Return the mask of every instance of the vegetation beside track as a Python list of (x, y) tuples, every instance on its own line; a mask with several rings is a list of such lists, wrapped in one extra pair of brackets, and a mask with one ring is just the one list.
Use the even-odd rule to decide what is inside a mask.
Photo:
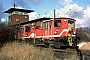
[[(0, 55), (0, 60), (6, 60), (4, 59), (9, 60), (63, 60), (61, 59), (66, 60), (77, 60), (77, 58), (75, 54), (69, 54), (61, 52), (55, 52), (51, 49), (44, 49), (40, 47), (35, 47), (35, 46), (24, 43), (14, 42), (10, 43), (8, 43), (4, 44), (4, 45), (1, 50)], [(71, 56), (73, 57), (70, 57)]]

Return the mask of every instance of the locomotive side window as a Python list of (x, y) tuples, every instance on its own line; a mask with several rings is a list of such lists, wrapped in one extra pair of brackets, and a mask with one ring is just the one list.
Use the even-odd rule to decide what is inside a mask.
[(41, 20), (40, 22), (40, 26), (43, 27), (42, 24)]
[(68, 21), (68, 27), (74, 27), (74, 22), (69, 20)]
[(54, 22), (54, 26), (57, 27), (61, 27), (61, 20), (55, 20)]
[(52, 22), (50, 22), (50, 30), (52, 30)]
[(23, 28), (20, 28), (19, 32), (23, 33)]
[(47, 29), (48, 27), (48, 22), (44, 22), (44, 29)]
[(38, 22), (36, 22), (36, 26), (38, 26)]
[(30, 32), (30, 27), (26, 27), (26, 31), (25, 29), (26, 32)]

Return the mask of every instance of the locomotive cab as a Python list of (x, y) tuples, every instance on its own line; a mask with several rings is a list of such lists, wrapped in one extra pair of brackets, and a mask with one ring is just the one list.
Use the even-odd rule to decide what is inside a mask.
[(22, 40), (24, 40), (26, 39), (21, 37), (28, 37), (28, 35), (31, 30), (30, 31), (30, 26), (25, 26), (24, 24), (24, 26), (20, 28), (18, 34), (18, 38)]
[(60, 37), (67, 36), (67, 33), (71, 33), (72, 35), (73, 36), (74, 36), (76, 32), (75, 25), (75, 21), (77, 21), (69, 18), (68, 19), (66, 18), (61, 18), (59, 19), (55, 19), (54, 22), (54, 34), (58, 35)]
[(58, 37), (65, 36), (66, 36), (65, 32), (70, 31), (72, 32), (72, 35), (75, 34), (76, 31), (75, 26), (75, 20), (69, 19), (55, 19), (54, 22), (54, 34), (58, 35), (59, 34), (62, 32), (62, 34)]
[(69, 45), (67, 46), (72, 46), (74, 44), (73, 41), (74, 40), (76, 31), (75, 26), (75, 22), (76, 20), (69, 18), (56, 18), (54, 21), (54, 34), (56, 35), (58, 35), (54, 37), (55, 41), (54, 43), (56, 47), (57, 45), (58, 47), (66, 45), (66, 46)]

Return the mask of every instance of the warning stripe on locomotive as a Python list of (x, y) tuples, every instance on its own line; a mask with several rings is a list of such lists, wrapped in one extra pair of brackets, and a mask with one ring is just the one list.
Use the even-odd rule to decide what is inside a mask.
[[(43, 36), (37, 36), (35, 35), (37, 34), (33, 33), (28, 37), (21, 37), (24, 38), (40, 38), (51, 37), (61, 37), (61, 36), (64, 32), (68, 32), (68, 29), (63, 29), (63, 30), (59, 35), (55, 35)], [(74, 36), (76, 35), (71, 35)]]

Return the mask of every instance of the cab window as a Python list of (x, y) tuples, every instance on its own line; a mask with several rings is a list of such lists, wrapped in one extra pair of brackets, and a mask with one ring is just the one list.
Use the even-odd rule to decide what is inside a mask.
[(57, 27), (61, 27), (62, 23), (61, 25), (61, 20), (55, 20), (54, 22), (54, 26)]
[(50, 30), (52, 30), (52, 22), (50, 22)]
[(26, 32), (30, 32), (30, 27), (26, 27)]
[(74, 22), (70, 20), (68, 20), (68, 27), (72, 27), (73, 29), (74, 25)]
[(48, 27), (48, 22), (44, 22), (44, 29), (47, 29)]

